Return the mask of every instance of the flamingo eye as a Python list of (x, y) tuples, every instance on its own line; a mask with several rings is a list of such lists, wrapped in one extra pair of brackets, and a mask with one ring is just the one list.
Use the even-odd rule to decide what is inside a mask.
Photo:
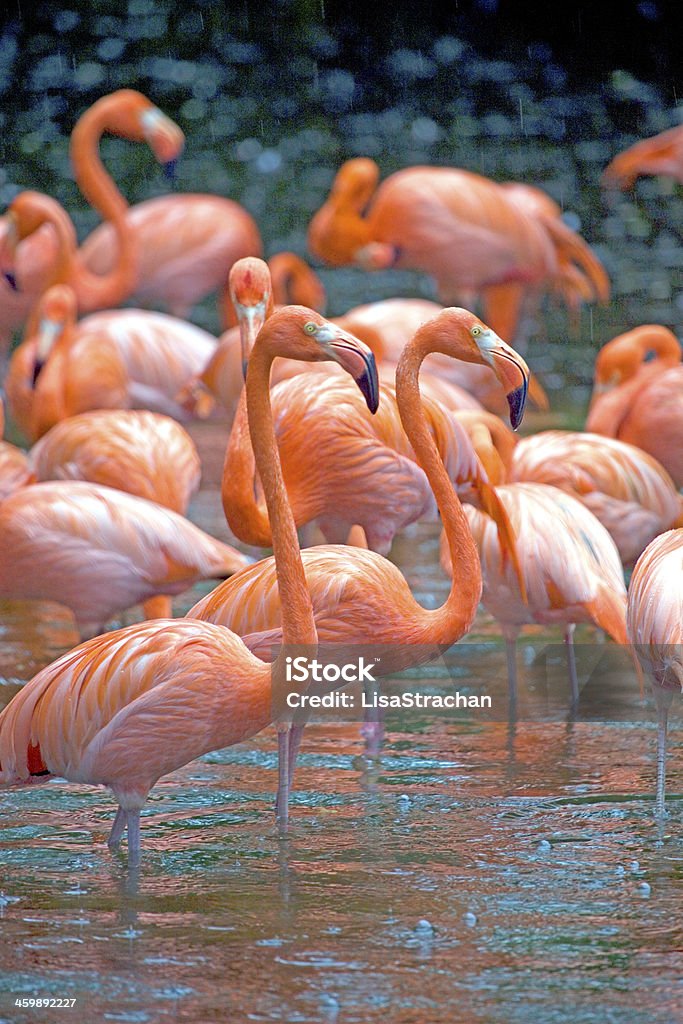
[(318, 329), (318, 325), (314, 322), (307, 322), (304, 326), (303, 330), (309, 335), (313, 335), (317, 333)]
[(471, 328), (471, 333), (473, 337), (478, 337), (483, 333), (483, 329), (480, 325), (476, 325)]

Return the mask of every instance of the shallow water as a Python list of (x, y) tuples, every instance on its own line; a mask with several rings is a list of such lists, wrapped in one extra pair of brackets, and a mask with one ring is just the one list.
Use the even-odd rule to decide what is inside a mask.
[[(237, 747), (207, 755), (158, 783), (142, 813), (143, 857), (139, 870), (127, 869), (125, 850), (112, 856), (104, 843), (115, 809), (107, 792), (59, 781), (2, 794), (0, 904), (0, 1021), (73, 1019), (73, 1009), (23, 1009), (16, 998), (69, 998), (83, 1020), (360, 1022), (478, 1021), (667, 1024), (681, 1018), (683, 959), (678, 911), (683, 887), (679, 739), (671, 738), (668, 818), (662, 830), (652, 820), (655, 734), (652, 715), (624, 658), (600, 674), (600, 689), (585, 679), (599, 646), (591, 629), (578, 629), (579, 671), (585, 686), (578, 715), (569, 715), (565, 668), (559, 631), (534, 629), (519, 642), (520, 693), (515, 718), (509, 717), (504, 654), (494, 623), (481, 611), (472, 634), (438, 664), (409, 673), (410, 684), (438, 694), (457, 688), (492, 694), (493, 712), (387, 711), (385, 744), (379, 759), (367, 758), (359, 722), (315, 722), (306, 730), (292, 807), (292, 829), (286, 840), (278, 836), (272, 820), (277, 751), (272, 729)], [(67, 615), (53, 605), (13, 604), (4, 607), (0, 704), (41, 666), (74, 642)], [(397, 540), (393, 554), (424, 604), (442, 601), (447, 586), (437, 567), (437, 530), (424, 523)], [(205, 485), (191, 511), (196, 522), (227, 538), (215, 479), (224, 432), (219, 424), (194, 428), (208, 467)], [(209, 583), (175, 599), (175, 612), (182, 615)]]

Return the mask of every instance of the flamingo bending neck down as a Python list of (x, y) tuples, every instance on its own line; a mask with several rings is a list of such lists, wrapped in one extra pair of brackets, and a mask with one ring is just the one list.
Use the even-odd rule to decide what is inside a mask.
[[(440, 352), (455, 359), (492, 366), (508, 395), (513, 426), (519, 425), (523, 412), (529, 372), (523, 359), (482, 323), (480, 319), (464, 309), (449, 308), (421, 327), (405, 348), (397, 372), (396, 392), (399, 414), (418, 463), (432, 488), (447, 538), (454, 569), (450, 591), (442, 607), (427, 610), (417, 602), (398, 567), (374, 551), (343, 545), (326, 545), (304, 549), (301, 554), (320, 644), (369, 645), (372, 651), (383, 650), (378, 673), (384, 675), (431, 660), (466, 634), (475, 618), (481, 592), (481, 568), (466, 516), (438, 451), (421, 403), (418, 376), (423, 361), (430, 352)], [(270, 657), (274, 646), (284, 641), (283, 628), (284, 598), (278, 590), (274, 559), (265, 559), (218, 586), (188, 612), (188, 616), (223, 625), (242, 635), (249, 647), (265, 659)], [(302, 734), (297, 730), (289, 771), (294, 772), (295, 750)]]
[[(128, 828), (129, 863), (138, 859), (140, 848), (139, 815), (147, 794), (159, 778), (207, 752), (237, 743), (260, 731), (275, 718), (279, 724), (280, 778), (277, 801), (283, 823), (288, 819), (288, 730), (285, 724), (285, 651), (271, 667), (253, 656), (237, 635), (211, 624), (185, 619), (144, 622), (87, 641), (42, 670), (14, 697), (0, 715), (0, 780), (6, 784), (35, 781), (39, 776), (60, 775), (70, 780), (108, 786), (120, 804), (108, 842), (114, 847)], [(366, 348), (306, 308), (292, 307), (273, 317), (252, 352), (247, 382), (248, 406), (258, 465), (273, 525), (274, 551), (283, 605), (282, 626), (285, 645), (316, 645), (316, 628), (275, 444), (268, 386), (270, 366), (277, 351), (302, 360), (338, 360), (355, 376), (367, 395), (376, 395), (376, 369)]]
[[(446, 303), (469, 301), (482, 294), (484, 319), (504, 338), (514, 339), (526, 289), (555, 284), (566, 272), (566, 265), (575, 265), (577, 274), (600, 298), (605, 296), (606, 275), (584, 241), (554, 218), (528, 209), (528, 203), (515, 202), (500, 185), (480, 175), (456, 168), (416, 166), (397, 171), (379, 184), (379, 168), (373, 160), (361, 157), (346, 161), (338, 171), (328, 198), (309, 224), (308, 237), (310, 250), (332, 266), (355, 264), (367, 269), (406, 268), (421, 270), (434, 277), (440, 299)], [(595, 266), (602, 272), (595, 278)]]
[[(72, 132), (70, 152), (76, 182), (86, 198), (109, 224), (112, 235), (112, 258), (105, 274), (99, 275), (89, 270), (82, 250), (77, 249), (76, 233), (69, 217), (56, 201), (33, 191), (22, 192), (12, 202), (5, 217), (5, 231), (0, 247), (0, 267), (6, 279), (0, 281), (0, 332), (11, 332), (23, 322), (44, 291), (52, 284), (69, 283), (75, 290), (80, 312), (117, 305), (130, 295), (139, 277), (139, 245), (126, 224), (127, 203), (102, 164), (99, 154), (100, 137), (107, 131), (132, 141), (147, 143), (160, 163), (172, 163), (182, 151), (184, 140), (182, 131), (143, 95), (125, 88), (101, 98), (82, 114)], [(8, 278), (17, 290), (8, 289)]]

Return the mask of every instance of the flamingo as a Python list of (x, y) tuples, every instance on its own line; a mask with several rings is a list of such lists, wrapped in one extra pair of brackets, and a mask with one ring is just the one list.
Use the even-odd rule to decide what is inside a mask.
[(99, 633), (111, 617), (137, 603), (143, 603), (146, 617), (156, 616), (160, 607), (168, 614), (169, 602), (150, 599), (181, 593), (200, 580), (225, 577), (246, 566), (250, 560), (244, 554), (206, 534), (184, 517), (151, 501), (99, 484), (71, 480), (36, 483), (15, 492), (0, 503), (0, 597), (7, 599), (51, 600), (70, 608), (82, 638)]
[(148, 411), (126, 410), (93, 410), (69, 417), (56, 424), (33, 445), (28, 456), (27, 464), (37, 480), (81, 480), (104, 485), (153, 501), (182, 515), (186, 514), (191, 499), (199, 488), (201, 473), (200, 459), (193, 440), (181, 425), (169, 417)]
[(683, 484), (683, 373), (680, 344), (673, 333), (663, 326), (648, 324), (636, 328), (609, 341), (599, 352), (595, 364), (593, 394), (586, 423), (587, 430), (634, 444), (657, 459), (668, 472), (679, 489)]
[[(324, 644), (365, 645), (381, 645), (382, 657), (377, 672), (384, 674), (427, 662), (467, 633), (475, 617), (481, 592), (481, 568), (466, 518), (436, 444), (420, 398), (418, 379), (421, 362), (434, 350), (453, 357), (493, 366), (509, 396), (511, 422), (517, 427), (523, 414), (528, 372), (525, 361), (470, 312), (460, 308), (448, 308), (420, 328), (404, 350), (396, 374), (396, 392), (398, 415), (420, 466), (431, 486), (444, 526), (455, 571), (447, 600), (439, 609), (424, 609), (416, 600), (398, 567), (374, 551), (345, 545), (323, 545), (306, 549), (300, 553), (312, 602), (319, 641)], [(187, 617), (224, 625), (243, 636), (248, 646), (266, 660), (270, 657), (273, 647), (284, 641), (285, 598), (278, 588), (276, 565), (271, 557), (250, 567), (218, 586), (187, 613)], [(293, 773), (300, 730), (291, 748), (290, 769)], [(514, 561), (511, 537), (505, 537)]]
[[(442, 302), (470, 300), (477, 294), (482, 294), (484, 317), (502, 337), (514, 339), (525, 289), (545, 281), (556, 281), (559, 269), (555, 238), (547, 223), (515, 203), (499, 185), (479, 175), (464, 170), (441, 167), (411, 167), (390, 175), (378, 188), (379, 169), (375, 161), (358, 157), (343, 164), (336, 176), (328, 199), (313, 217), (308, 230), (309, 248), (317, 257), (334, 266), (355, 263), (368, 269), (407, 268), (422, 270), (433, 277)], [(590, 281), (596, 259), (577, 235), (571, 258)]]
[[(40, 193), (20, 193), (11, 203), (0, 232), (1, 267), (19, 290), (9, 287), (7, 280), (0, 280), (0, 337), (9, 342), (14, 330), (22, 324), (44, 291), (54, 283), (69, 283), (75, 288), (79, 310), (83, 312), (118, 304), (130, 294), (138, 280), (138, 242), (128, 229), (124, 216), (127, 204), (102, 165), (98, 152), (101, 136), (107, 131), (133, 141), (148, 143), (159, 163), (172, 163), (183, 149), (184, 137), (180, 129), (142, 94), (125, 88), (101, 98), (80, 117), (72, 132), (71, 155), (75, 178), (84, 196), (111, 225), (112, 253), (116, 253), (116, 260), (111, 260), (105, 276), (100, 277), (90, 272), (77, 245), (75, 230), (66, 212), (51, 197), (44, 197), (58, 212), (51, 221), (52, 229), (23, 210), (27, 201), (35, 203)], [(59, 243), (55, 232), (61, 233), (63, 244)]]
[(603, 186), (615, 186), (623, 190), (630, 188), (640, 175), (666, 175), (683, 184), (683, 125), (680, 125), (638, 142), (617, 155), (607, 166), (603, 173), (602, 180)]
[[(534, 623), (564, 625), (573, 705), (579, 700), (573, 645), (575, 623), (591, 623), (603, 629), (618, 643), (626, 644), (626, 592), (619, 553), (610, 535), (594, 515), (575, 498), (553, 486), (537, 483), (514, 483), (497, 487), (496, 493), (508, 515), (516, 540), (516, 553), (525, 593), (520, 589), (518, 568), (501, 545), (498, 528), (486, 512), (468, 505), (465, 510), (481, 563), (483, 582), (483, 605), (500, 625), (506, 642), (508, 673), (511, 698), (515, 700), (516, 688), (515, 645), (521, 626)], [(450, 546), (442, 542), (442, 567), (452, 576)]]
[[(394, 387), (382, 384), (379, 412), (372, 417), (343, 378), (318, 374), (314, 380), (309, 372), (282, 381), (271, 390), (277, 435), (285, 480), (297, 527), (317, 522), (329, 543), (346, 542), (355, 526), (363, 529), (362, 545), (386, 555), (396, 532), (413, 521), (436, 513), (431, 487), (415, 456), (401, 424)], [(247, 429), (245, 408), (243, 400), (234, 420), (226, 454), (222, 485), (223, 508), (232, 532), (245, 543), (261, 547), (270, 545), (270, 530), (265, 506), (254, 491), (254, 462)], [(241, 327), (243, 359), (247, 359), (254, 333), (272, 309), (272, 295), (266, 263), (248, 258), (235, 264), (231, 271), (230, 286)], [(464, 432), (441, 405), (425, 396), (424, 407), (434, 437), (452, 480), (461, 486), (485, 477)], [(329, 458), (320, 461), (319, 450), (325, 450)]]
[[(139, 623), (85, 642), (42, 670), (13, 698), (0, 716), (0, 779), (4, 784), (25, 783), (56, 774), (69, 780), (110, 787), (119, 806), (108, 840), (115, 848), (127, 827), (129, 863), (140, 858), (139, 814), (148, 793), (159, 778), (207, 752), (237, 743), (260, 731), (275, 718), (278, 722), (280, 763), (278, 801), (281, 822), (287, 823), (289, 732), (286, 725), (285, 653), (270, 667), (252, 654), (237, 635), (210, 623), (186, 619)], [(377, 390), (372, 358), (362, 345), (304, 307), (292, 307), (275, 314), (261, 333), (251, 355), (247, 383), (247, 399), (257, 461), (273, 525), (274, 553), (283, 603), (282, 628), (286, 645), (316, 645), (317, 637), (293, 520), (289, 511), (274, 438), (268, 388), (270, 365), (277, 351), (306, 360), (338, 360), (352, 373), (371, 401)]]
[(508, 478), (510, 482), (531, 481), (553, 485), (577, 498), (596, 516), (609, 532), (616, 544), (623, 564), (630, 567), (653, 538), (677, 523), (683, 512), (681, 497), (667, 471), (651, 456), (634, 445), (592, 433), (551, 430), (521, 439), (511, 452)]
[(202, 369), (217, 345), (214, 336), (191, 324), (165, 314), (135, 309), (124, 309), (92, 314), (76, 323), (76, 302), (73, 290), (68, 285), (55, 285), (45, 293), (38, 306), (40, 320), (36, 336), (28, 336), (12, 354), (4, 384), (9, 409), (15, 422), (30, 442), (34, 441), (60, 420), (78, 413), (99, 408), (141, 408), (163, 413), (181, 421), (189, 420), (191, 414), (175, 399), (185, 384)]
[(666, 739), (668, 714), (675, 691), (683, 690), (683, 529), (675, 529), (662, 534), (653, 540), (638, 559), (629, 583), (627, 613), (628, 635), (641, 664), (651, 679), (658, 715), (657, 776), (655, 812), (658, 817), (663, 816), (665, 808)]

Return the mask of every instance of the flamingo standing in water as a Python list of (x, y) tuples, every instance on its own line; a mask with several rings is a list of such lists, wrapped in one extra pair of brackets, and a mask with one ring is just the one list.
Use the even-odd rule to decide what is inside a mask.
[(251, 560), (234, 548), (211, 537), (182, 516), (151, 501), (102, 485), (70, 480), (36, 483), (15, 492), (0, 503), (0, 598), (54, 601), (70, 608), (82, 638), (101, 632), (111, 617), (140, 602), (148, 618), (170, 610), (168, 596), (181, 593), (200, 580), (226, 577), (247, 565)]
[(13, 200), (0, 228), (0, 250), (2, 254), (2, 267), (15, 287), (10, 288), (7, 280), (0, 280), (0, 338), (9, 343), (14, 330), (22, 324), (45, 290), (54, 283), (70, 283), (75, 289), (80, 312), (117, 305), (131, 293), (138, 279), (138, 243), (125, 222), (126, 202), (105, 170), (99, 156), (99, 141), (105, 131), (133, 141), (146, 142), (161, 163), (167, 164), (175, 160), (183, 149), (184, 135), (178, 127), (138, 91), (123, 89), (101, 98), (80, 117), (72, 132), (71, 155), (75, 178), (84, 195), (111, 227), (112, 255), (106, 274), (100, 277), (90, 272), (77, 245), (75, 230), (66, 212), (52, 199), (59, 213), (51, 223), (62, 234), (63, 244), (43, 221), (17, 223), (16, 216), (26, 200), (23, 192)]
[[(444, 167), (411, 167), (390, 175), (378, 188), (379, 170), (375, 162), (364, 157), (347, 161), (337, 173), (329, 197), (310, 223), (308, 235), (310, 250), (323, 261), (336, 266), (354, 263), (369, 269), (408, 268), (424, 271), (435, 279), (439, 296), (443, 302), (468, 301), (481, 294), (485, 318), (502, 337), (514, 339), (525, 290), (542, 282), (556, 282), (560, 269), (554, 223), (529, 212), (511, 199), (498, 184), (472, 172)], [(597, 261), (579, 236), (574, 236), (574, 248), (570, 255), (562, 248), (562, 255), (576, 264), (586, 280), (591, 281)]]
[(651, 679), (658, 715), (657, 776), (655, 814), (660, 817), (664, 814), (665, 800), (666, 744), (668, 714), (674, 693), (683, 691), (683, 529), (676, 529), (660, 535), (650, 543), (637, 562), (629, 583), (627, 613), (628, 634), (641, 664)]
[(194, 325), (165, 314), (141, 310), (124, 309), (92, 314), (76, 323), (76, 301), (72, 288), (57, 284), (47, 291), (38, 304), (39, 322), (36, 334), (25, 339), (12, 354), (4, 384), (9, 408), (13, 418), (29, 441), (34, 441), (62, 419), (88, 410), (102, 408), (140, 408), (163, 413), (181, 421), (189, 420), (190, 414), (177, 399), (178, 394), (206, 363), (216, 347), (216, 338)]
[[(517, 426), (522, 418), (527, 389), (528, 370), (523, 359), (482, 323), (480, 319), (464, 309), (448, 308), (419, 329), (404, 351), (396, 373), (397, 412), (418, 463), (432, 489), (445, 530), (454, 570), (450, 593), (441, 608), (425, 609), (416, 601), (404, 576), (395, 565), (374, 551), (343, 545), (324, 545), (305, 549), (301, 554), (320, 643), (363, 646), (383, 653), (375, 672), (384, 675), (431, 660), (467, 633), (476, 614), (481, 592), (481, 568), (464, 512), (432, 433), (432, 426), (421, 401), (418, 378), (421, 362), (432, 352), (441, 352), (453, 358), (492, 365), (508, 395), (512, 425)], [(243, 636), (248, 646), (266, 660), (272, 656), (273, 647), (284, 641), (285, 598), (278, 586), (276, 565), (272, 558), (261, 561), (215, 589), (189, 611), (187, 616), (226, 626)], [(293, 772), (302, 727), (298, 726), (290, 752), (290, 776)], [(515, 551), (504, 522), (499, 525), (514, 566)]]
[(683, 487), (683, 367), (681, 363), (681, 346), (673, 333), (661, 325), (643, 325), (608, 342), (599, 352), (595, 364), (593, 394), (586, 423), (587, 430), (635, 444), (657, 459), (668, 472), (678, 488)]
[(683, 125), (678, 126), (636, 143), (614, 157), (604, 170), (602, 180), (604, 186), (615, 186), (621, 189), (626, 189), (632, 186), (640, 175), (666, 175), (683, 184)]
[[(0, 715), (0, 781), (10, 785), (56, 774), (73, 781), (109, 786), (119, 805), (108, 843), (116, 847), (127, 827), (129, 862), (138, 860), (140, 849), (139, 815), (148, 793), (159, 778), (207, 752), (237, 743), (260, 731), (275, 718), (280, 723), (278, 807), (282, 822), (287, 822), (289, 732), (284, 723), (286, 712), (285, 653), (271, 667), (252, 655), (238, 636), (210, 623), (186, 619), (139, 623), (86, 642), (42, 670), (16, 695)], [(247, 402), (259, 473), (267, 496), (282, 607), (282, 631), (286, 645), (316, 645), (317, 635), (293, 523), (280, 470), (269, 398), (269, 368), (277, 351), (302, 360), (339, 360), (356, 378), (368, 397), (377, 394), (373, 363), (361, 344), (305, 308), (293, 307), (274, 315), (253, 348), (247, 380)]]
[[(564, 624), (573, 706), (577, 703), (579, 694), (573, 646), (575, 623), (591, 623), (603, 629), (618, 643), (627, 643), (625, 618), (626, 592), (619, 553), (610, 535), (595, 516), (576, 499), (555, 487), (537, 483), (515, 483), (496, 487), (496, 493), (508, 515), (516, 541), (517, 564), (502, 547), (497, 526), (486, 512), (468, 505), (465, 510), (481, 562), (483, 582), (483, 605), (501, 626), (506, 645), (510, 692), (513, 699), (516, 693), (515, 649), (517, 636), (524, 624)], [(442, 565), (447, 573), (452, 574), (449, 550), (442, 543)], [(525, 590), (519, 588), (520, 570)]]

